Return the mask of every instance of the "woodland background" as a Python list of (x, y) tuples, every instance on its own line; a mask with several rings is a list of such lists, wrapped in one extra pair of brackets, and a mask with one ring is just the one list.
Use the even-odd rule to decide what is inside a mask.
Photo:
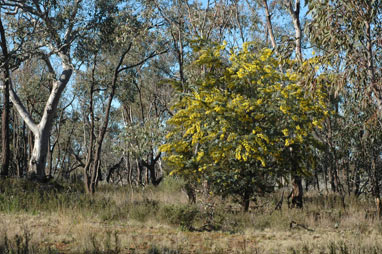
[(381, 184), (382, 180), (381, 133), (382, 83), (382, 2), (378, 0), (253, 0), (177, 1), (143, 0), (130, 1), (120, 0), (68, 0), (20, 1), (0, 0), (1, 82), (3, 92), (1, 97), (2, 131), (0, 205), (3, 240), (0, 251), (89, 253), (232, 253), (231, 244), (238, 253), (362, 253), (380, 253)]

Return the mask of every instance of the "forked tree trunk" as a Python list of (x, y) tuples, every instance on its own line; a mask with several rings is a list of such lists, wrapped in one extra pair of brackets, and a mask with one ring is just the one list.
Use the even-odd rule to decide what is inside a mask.
[(72, 67), (64, 63), (63, 66), (63, 71), (59, 80), (53, 81), (53, 86), (44, 110), (41, 120), (38, 124), (34, 122), (29, 112), (25, 108), (18, 96), (13, 90), (12, 87), (9, 88), (10, 98), (18, 112), (29, 128), (32, 131), (34, 139), (34, 143), (27, 174), (28, 177), (35, 178), (42, 180), (46, 178), (45, 169), (50, 136), (53, 122), (61, 95), (69, 80), (72, 74)]
[(109, 183), (110, 183), (111, 178), (116, 169), (118, 169), (120, 167), (124, 160), (124, 157), (122, 156), (118, 163), (115, 164), (108, 169), (108, 172), (106, 178), (106, 182)]
[[(17, 11), (22, 11), (21, 15), (25, 15), (37, 20), (44, 32), (44, 37), (42, 41), (47, 42), (42, 44), (32, 52), (31, 56), (38, 54), (45, 61), (49, 74), (54, 78), (49, 96), (44, 109), (40, 122), (36, 123), (33, 119), (30, 112), (29, 113), (12, 87), (12, 83), (10, 81), (8, 92), (9, 90), (10, 99), (23, 120), (33, 133), (35, 139), (35, 143), (32, 153), (27, 174), (30, 176), (35, 176), (40, 179), (45, 179), (45, 166), (48, 147), (48, 140), (51, 133), (52, 125), (61, 95), (71, 77), (73, 70), (70, 57), (71, 47), (77, 33), (73, 31), (75, 30), (79, 23), (76, 24), (77, 20), (77, 14), (81, 1), (73, 1), (72, 8), (65, 23), (60, 23), (65, 30), (56, 28), (54, 18), (45, 11), (41, 11), (39, 1), (33, 1), (33, 4), (25, 3), (28, 1), (15, 1), (17, 6)], [(57, 78), (57, 74), (54, 70), (50, 58), (54, 53), (61, 61), (61, 75)], [(13, 6), (14, 4), (7, 1), (1, 1), (1, 3), (7, 6)], [(45, 51), (44, 48), (49, 49), (49, 52)]]
[(154, 159), (153, 152), (150, 153), (150, 157), (151, 158), (147, 159), (147, 162), (144, 160), (143, 159), (140, 161), (143, 166), (146, 167), (147, 171), (146, 173), (151, 177), (149, 179), (147, 176), (147, 183), (151, 182), (154, 186), (158, 186), (161, 181), (163, 177), (161, 176), (157, 178), (156, 169), (155, 171), (155, 166), (160, 158), (161, 154), (162, 153), (158, 153), (158, 154)]

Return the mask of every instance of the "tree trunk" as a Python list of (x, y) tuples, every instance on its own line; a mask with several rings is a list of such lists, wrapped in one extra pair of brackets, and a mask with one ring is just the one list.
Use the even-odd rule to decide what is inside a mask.
[(25, 108), (18, 96), (13, 90), (12, 87), (9, 88), (10, 98), (20, 115), (33, 133), (34, 139), (34, 144), (29, 164), (27, 176), (34, 177), (42, 181), (46, 177), (45, 168), (50, 135), (55, 115), (61, 95), (69, 80), (72, 74), (72, 68), (65, 64), (62, 65), (64, 69), (59, 80), (53, 82), (53, 86), (47, 102), (46, 103), (40, 123), (36, 124), (29, 113)]
[(318, 192), (320, 192), (320, 188), (319, 181), (318, 171), (316, 170), (314, 170), (315, 178), (315, 186)]
[[(94, 153), (95, 152), (94, 156), (88, 153), (88, 158), (92, 158), (92, 160), (89, 160), (89, 167), (91, 171), (90, 176), (90, 183), (88, 177), (88, 171), (84, 169), (84, 178), (87, 192), (94, 193), (97, 185), (100, 178), (100, 164), (102, 148), (103, 143), (108, 126), (110, 116), (110, 112), (112, 107), (112, 103), (117, 85), (118, 77), (120, 72), (127, 69), (126, 67), (122, 68), (121, 67), (125, 57), (129, 51), (131, 47), (127, 47), (129, 48), (123, 52), (115, 69), (114, 70), (113, 78), (111, 86), (111, 90), (106, 105), (105, 114), (103, 118), (103, 122), (99, 130), (96, 140), (95, 145), (95, 149), (90, 148), (90, 153)], [(95, 72), (97, 64), (97, 54), (94, 57), (94, 66), (92, 70), (91, 101), (93, 98), (95, 79)], [(94, 138), (94, 108), (92, 102), (91, 104), (90, 112), (91, 116), (91, 123), (92, 129), (90, 134), (92, 139)], [(93, 146), (93, 144), (90, 145)]]
[(151, 182), (154, 186), (158, 186), (162, 179), (162, 176), (161, 176), (157, 178), (155, 167), (155, 166), (160, 158), (161, 154), (162, 153), (158, 153), (158, 154), (154, 159), (153, 152), (154, 151), (152, 151), (147, 162), (143, 160), (140, 161), (143, 166), (146, 167), (147, 171), (146, 173), (151, 177), (149, 178), (147, 178), (147, 183)]
[(358, 170), (358, 169), (356, 166), (354, 169), (354, 173), (352, 174), (354, 174), (353, 178), (354, 182), (354, 192), (353, 190), (354, 195), (358, 197), (360, 194), (360, 185), (361, 181), (360, 176)]
[(4, 100), (2, 116), (2, 155), (1, 176), (9, 176), (9, 163), (10, 159), (9, 158), (10, 154), (9, 133), (9, 95), (10, 79), (9, 58), (4, 28), (2, 22), (0, 15), (0, 28), (1, 46), (3, 55), (5, 59), (4, 60), (3, 75), (4, 73), (4, 81), (3, 100)]
[(151, 166), (146, 168), (149, 170), (150, 174), (150, 178), (151, 182), (154, 186), (158, 186), (161, 181), (163, 177), (161, 176), (157, 178), (156, 176), (155, 165), (149, 165)]
[(29, 163), (28, 176), (32, 178), (36, 177), (41, 180), (45, 178), (46, 177), (45, 168), (49, 146), (49, 144), (50, 130), (45, 130), (39, 134), (34, 134), (34, 144), (31, 157)]
[(330, 178), (331, 190), (333, 192), (337, 192), (337, 189), (335, 177), (335, 172), (334, 172), (335, 170), (333, 168), (333, 164), (332, 162), (329, 169), (330, 174)]
[(124, 160), (124, 157), (122, 156), (119, 162), (114, 165), (113, 166), (109, 168), (106, 178), (106, 182), (109, 183), (110, 183), (111, 178), (115, 170), (119, 168)]
[(191, 204), (195, 204), (196, 202), (196, 197), (195, 186), (189, 182), (188, 181), (185, 185), (185, 190), (188, 198), (188, 202)]
[(13, 111), (13, 126), (14, 124), (13, 133), (13, 158), (17, 159), (16, 160), (15, 167), (16, 171), (16, 175), (17, 177), (21, 177), (22, 173), (23, 153), (21, 142), (22, 133), (20, 133), (20, 124), (18, 120)]
[(48, 143), (47, 160), (48, 165), (47, 166), (45, 172), (46, 175), (49, 179), (52, 175), (53, 161), (53, 154), (54, 148), (51, 147), (51, 143), (49, 138)]
[(380, 179), (378, 169), (376, 165), (376, 159), (373, 157), (371, 160), (372, 179), (372, 183), (373, 193), (372, 193), (375, 199), (376, 208), (376, 212), (377, 216), (379, 219), (382, 218), (382, 205), (380, 191), (380, 187), (379, 183)]
[[(22, 157), (23, 157), (21, 166), (22, 164), (21, 170), (19, 173), (19, 175), (20, 177), (24, 175), (26, 169), (28, 164), (28, 151), (29, 133), (27, 130), (25, 122), (23, 122), (22, 127), (23, 146), (23, 153)], [(15, 112), (14, 110), (13, 112)]]
[(270, 14), (267, 0), (264, 0), (262, 1), (265, 9), (266, 18), (267, 26), (267, 31), (270, 37), (271, 41), (271, 42), (273, 49), (275, 49), (277, 48), (277, 44), (274, 36), (272, 24), (271, 19), (271, 14)]
[(293, 23), (295, 31), (295, 44), (296, 58), (300, 61), (304, 60), (303, 59), (302, 52), (302, 31), (299, 14), (300, 16), (300, 8), (301, 8), (300, 4), (300, 0), (295, 0), (294, 4), (294, 8), (291, 1), (292, 0), (288, 0), (288, 10), (292, 18)]
[(291, 208), (303, 208), (303, 192), (302, 179), (300, 176), (294, 175), (293, 177), (292, 188), (291, 199), (292, 197), (291, 204)]
[(138, 185), (141, 186), (143, 185), (143, 166), (140, 160), (138, 158), (137, 160), (137, 171)]
[(245, 191), (243, 198), (243, 202), (242, 204), (244, 212), (248, 212), (249, 211), (250, 199), (250, 193), (249, 191)]
[(131, 153), (127, 152), (126, 159), (126, 165), (128, 176), (127, 175), (128, 183), (131, 187), (132, 183), (132, 166), (130, 160), (130, 154)]
[[(102, 143), (99, 143), (97, 142), (96, 152), (94, 158), (94, 160), (91, 167), (91, 171), (90, 186), (89, 191), (90, 189), (90, 193), (94, 194), (98, 183), (100, 172), (100, 165), (101, 155)], [(102, 139), (103, 141), (103, 138)]]
[[(9, 84), (8, 80), (10, 79), (9, 75), (5, 74), (5, 87), (3, 96), (4, 98), (4, 103), (2, 115), (2, 156), (1, 175), (4, 176), (8, 176), (9, 174), (9, 163), (10, 159), (9, 158), (10, 154), (9, 135), (9, 94), (8, 90)], [(4, 72), (9, 74), (9, 70)]]
[[(90, 181), (88, 173), (90, 165), (90, 163), (91, 163), (89, 159), (88, 160), (84, 168), (83, 169), (83, 179), (85, 190), (85, 192), (89, 194), (90, 192), (91, 194), (90, 187)], [(89, 157), (89, 154), (88, 155)]]

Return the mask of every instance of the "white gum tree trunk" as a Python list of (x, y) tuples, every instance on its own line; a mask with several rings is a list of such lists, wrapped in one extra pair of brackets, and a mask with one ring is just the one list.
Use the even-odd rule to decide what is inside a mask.
[(29, 112), (26, 110), (18, 96), (12, 88), (10, 88), (10, 98), (18, 112), (34, 135), (34, 145), (31, 156), (27, 173), (29, 177), (37, 177), (38, 179), (42, 179), (46, 177), (45, 170), (46, 161), (49, 147), (49, 138), (50, 138), (53, 121), (56, 113), (60, 97), (71, 77), (73, 70), (71, 66), (64, 63), (63, 66), (63, 71), (59, 79), (54, 81), (52, 89), (44, 109), (42, 118), (38, 124), (32, 118)]
[[(41, 118), (38, 123), (33, 120), (31, 113), (27, 111), (19, 97), (10, 84), (9, 89), (10, 99), (21, 117), (33, 134), (34, 138), (34, 144), (28, 169), (27, 175), (39, 179), (43, 179), (46, 177), (45, 168), (49, 146), (49, 141), (53, 123), (61, 95), (70, 79), (74, 69), (70, 58), (71, 46), (84, 28), (79, 12), (84, 3), (80, 0), (63, 1), (66, 3), (59, 2), (55, 5), (50, 4), (53, 1), (26, 1), (2, 0), (1, 5), (15, 11), (14, 14), (18, 13), (23, 14), (22, 18), (26, 18), (30, 23), (30, 28), (38, 34), (42, 34), (47, 38), (35, 38), (36, 48), (23, 47), (22, 43), (19, 50), (32, 56), (39, 57), (45, 61), (48, 70), (52, 77), (54, 77), (52, 87)], [(60, 59), (62, 72), (58, 76), (49, 58), (54, 55)], [(69, 13), (65, 16), (65, 20), (61, 22), (59, 10), (65, 7)]]

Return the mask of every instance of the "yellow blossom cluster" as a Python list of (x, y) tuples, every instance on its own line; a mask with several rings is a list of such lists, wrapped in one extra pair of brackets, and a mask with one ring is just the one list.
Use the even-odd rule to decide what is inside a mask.
[[(327, 97), (325, 90), (327, 85), (316, 80), (316, 89), (312, 92), (306, 91), (300, 81), (304, 74), (291, 70), (280, 72), (280, 61), (273, 57), (272, 50), (266, 49), (259, 51), (254, 51), (251, 43), (246, 43), (241, 50), (237, 49), (226, 50), (226, 45), (201, 50), (200, 57), (193, 65), (210, 70), (200, 80), (191, 86), (192, 90), (187, 95), (183, 95), (173, 108), (176, 113), (167, 123), (169, 127), (166, 144), (162, 145), (160, 149), (166, 154), (167, 163), (173, 167), (173, 173), (187, 175), (191, 174), (200, 175), (208, 174), (212, 171), (219, 171), (240, 170), (248, 165), (252, 165), (261, 168), (266, 168), (270, 161), (277, 161), (284, 150), (291, 145), (305, 145), (310, 142), (313, 128), (320, 128), (328, 112), (326, 104)], [(314, 65), (314, 61), (310, 61), (306, 66)]]

